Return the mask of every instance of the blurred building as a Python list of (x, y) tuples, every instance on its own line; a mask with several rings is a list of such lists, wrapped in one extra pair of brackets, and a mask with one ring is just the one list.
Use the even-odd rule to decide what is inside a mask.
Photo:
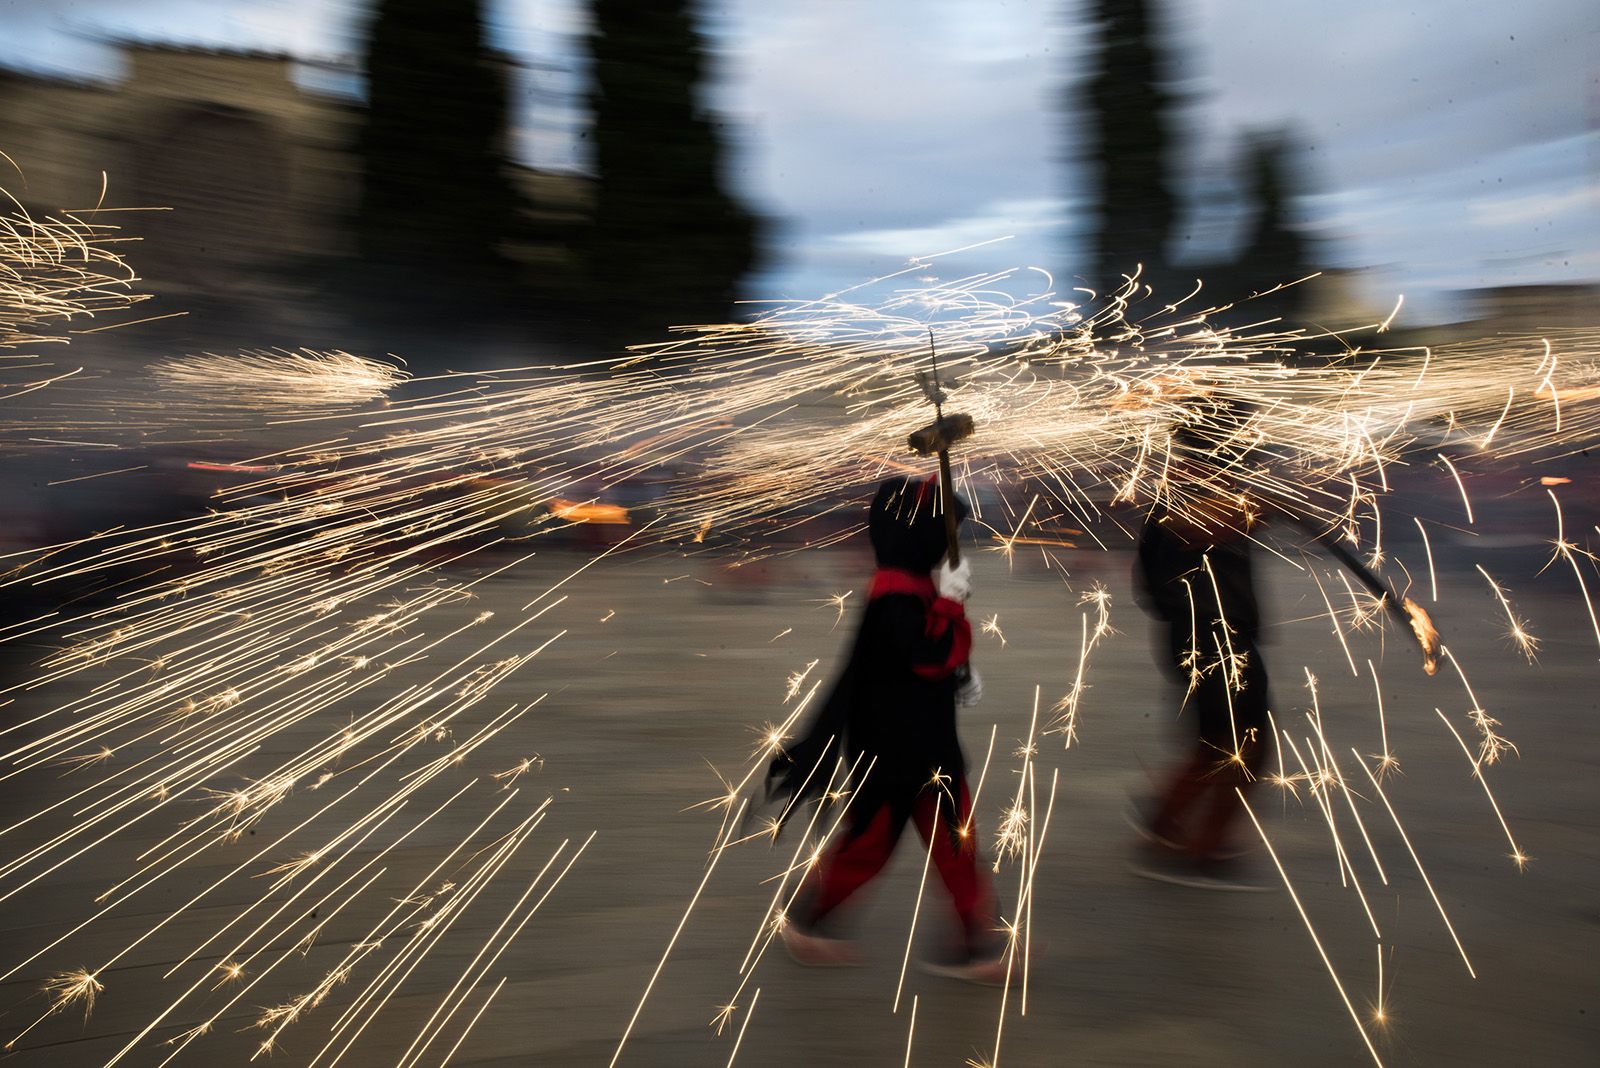
[(1471, 319), (1492, 324), (1497, 331), (1535, 333), (1566, 328), (1594, 328), (1600, 320), (1600, 283), (1544, 284), (1489, 287), (1468, 291)]
[(107, 206), (165, 209), (130, 213), (118, 222), (144, 241), (126, 252), (144, 277), (167, 286), (200, 285), (209, 289), (256, 276), (261, 269), (304, 255), (347, 251), (341, 217), (355, 190), (346, 151), (354, 114), (348, 102), (303, 91), (291, 78), (294, 60), (284, 54), (216, 51), (130, 43), (122, 45), (125, 76), (110, 83), (75, 82), (15, 73), (0, 74), (0, 146), (22, 167), (22, 187), (12, 189), (30, 212), (88, 209), (99, 203), (104, 173)]
[[(279, 53), (201, 49), (142, 42), (119, 42), (123, 75), (111, 81), (82, 81), (0, 70), (0, 147), (22, 170), (0, 180), (28, 211), (39, 214), (91, 208), (102, 201), (102, 173), (107, 207), (160, 209), (127, 213), (116, 221), (142, 242), (124, 251), (149, 284), (171, 295), (259, 287), (264, 279), (310, 260), (353, 254), (351, 220), (360, 166), (352, 151), (360, 103), (347, 97), (309, 91), (294, 80), (300, 59)], [(581, 216), (588, 190), (582, 179), (519, 169), (530, 200), (553, 220)], [(553, 259), (553, 249), (523, 248), (511, 253), (529, 261)]]
[(1452, 302), (1459, 309), (1455, 321), (1406, 329), (1412, 343), (1435, 345), (1476, 340), (1496, 335), (1537, 336), (1572, 331), (1593, 332), (1600, 321), (1600, 283), (1552, 283), (1486, 287), (1455, 291)]
[(1381, 323), (1393, 308), (1378, 305), (1371, 299), (1366, 280), (1368, 272), (1361, 268), (1330, 268), (1321, 268), (1317, 277), (1305, 282), (1300, 311), (1300, 317), (1303, 323), (1316, 330), (1348, 331)]

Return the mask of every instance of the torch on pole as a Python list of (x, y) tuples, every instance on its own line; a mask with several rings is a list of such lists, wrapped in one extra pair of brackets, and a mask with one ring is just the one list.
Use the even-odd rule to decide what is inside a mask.
[(940, 501), (947, 537), (947, 558), (952, 567), (960, 562), (957, 535), (957, 518), (954, 506), (954, 492), (949, 455), (950, 446), (971, 436), (976, 428), (970, 415), (957, 412), (946, 414), (942, 406), (948, 398), (941, 385), (933, 334), (930, 327), (929, 339), (931, 374), (918, 373), (917, 377), (924, 393), (935, 406), (936, 418), (934, 422), (911, 433), (907, 438), (908, 446), (920, 456), (937, 455), (940, 469)]
[(1389, 584), (1364, 565), (1353, 553), (1333, 537), (1322, 535), (1316, 539), (1328, 552), (1342, 563), (1389, 611), (1410, 628), (1423, 655), (1423, 669), (1429, 677), (1436, 673), (1442, 649), (1441, 637), (1428, 613), (1414, 601), (1397, 593)]

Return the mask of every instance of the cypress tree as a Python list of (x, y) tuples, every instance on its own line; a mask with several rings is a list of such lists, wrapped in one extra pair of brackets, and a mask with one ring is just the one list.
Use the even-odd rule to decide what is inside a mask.
[(513, 187), (506, 156), (508, 87), (505, 63), (485, 44), (482, 0), (375, 0), (366, 51), (367, 101), (357, 140), (361, 169), (356, 225), (360, 251), (367, 262), (397, 269), (403, 276), (445, 287), (478, 283), (503, 264), (499, 249), (505, 233), (517, 223), (520, 200)]
[[(1305, 277), (1314, 271), (1311, 244), (1294, 223), (1290, 202), (1296, 184), (1292, 164), (1292, 142), (1284, 131), (1253, 134), (1246, 140), (1242, 167), (1246, 201), (1254, 215), (1240, 249), (1238, 272), (1246, 292), (1262, 292)], [(1293, 315), (1304, 287), (1293, 287), (1269, 298), (1276, 310)]]
[(1096, 36), (1092, 59), (1093, 72), (1086, 86), (1088, 147), (1085, 156), (1099, 211), (1090, 252), (1091, 285), (1105, 293), (1120, 283), (1120, 279), (1143, 263), (1145, 280), (1162, 284), (1176, 211), (1173, 172), (1175, 154), (1173, 104), (1169, 73), (1148, 0), (1094, 0), (1092, 10)]
[(670, 324), (724, 321), (730, 314), (739, 281), (754, 264), (758, 221), (726, 189), (723, 136), (703, 102), (705, 46), (689, 0), (659, 0), (645, 5), (628, 0), (594, 0), (589, 48), (592, 56), (591, 133), (596, 180), (593, 213), (580, 249), (584, 280), (604, 330), (623, 340), (646, 340)]

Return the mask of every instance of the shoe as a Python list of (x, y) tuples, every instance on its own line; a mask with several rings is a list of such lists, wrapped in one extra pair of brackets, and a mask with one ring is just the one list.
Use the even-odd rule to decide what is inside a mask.
[(1183, 847), (1181, 843), (1157, 832), (1154, 827), (1154, 819), (1152, 814), (1155, 809), (1154, 803), (1142, 804), (1131, 799), (1123, 810), (1123, 819), (1134, 832), (1145, 842), (1171, 850), (1181, 850)]
[[(1165, 850), (1180, 852), (1186, 848), (1184, 844), (1157, 831), (1153, 814), (1156, 809), (1155, 801), (1144, 804), (1130, 800), (1123, 810), (1123, 819), (1142, 841)], [(1251, 850), (1239, 848), (1225, 848), (1217, 852), (1215, 859), (1229, 861), (1246, 856)]]
[(784, 946), (790, 957), (798, 964), (808, 967), (853, 967), (862, 964), (861, 955), (855, 944), (847, 940), (825, 938), (802, 930), (797, 924), (791, 922), (782, 927), (781, 938)]
[(1223, 858), (1198, 860), (1180, 853), (1166, 856), (1147, 856), (1131, 863), (1130, 870), (1136, 875), (1156, 881), (1199, 889), (1239, 892), (1270, 892), (1276, 887), (1262, 880), (1235, 858)]
[(964, 960), (954, 961), (923, 960), (919, 962), (921, 969), (927, 973), (985, 986), (996, 987), (1004, 986), (1014, 971), (1006, 953), (1002, 951), (995, 956), (975, 955)]

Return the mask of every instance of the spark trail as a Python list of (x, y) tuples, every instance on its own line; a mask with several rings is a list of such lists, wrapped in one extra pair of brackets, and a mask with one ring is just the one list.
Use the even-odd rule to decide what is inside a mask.
[[(538, 701), (489, 702), (562, 636), (563, 590), (614, 552), (645, 550), (717, 559), (732, 568), (849, 539), (858, 524), (838, 521), (884, 474), (911, 468), (902, 440), (925, 404), (914, 378), (931, 324), (956, 402), (984, 429), (958, 460), (965, 489), (1022, 490), (1027, 507), (984, 516), (1008, 557), (1022, 547), (1063, 548), (1060, 531), (1118, 538), (1117, 502), (1162, 502), (1202, 526), (1226, 521), (1191, 483), (1170, 476), (1178, 427), (1206, 438), (1201, 459), (1316, 530), (1335, 533), (1381, 560), (1382, 503), (1392, 471), (1440, 459), (1470, 516), (1469, 475), (1477, 465), (1559, 458), (1593, 441), (1600, 416), (1600, 334), (1574, 333), (1313, 357), (1333, 335), (1217, 325), (1227, 309), (1144, 302), (1141, 282), (1079, 308), (1061, 302), (1043, 272), (1014, 271), (928, 285), (897, 276), (825, 300), (758, 307), (749, 323), (696, 327), (606, 361), (408, 380), (396, 366), (341, 353), (285, 352), (178, 358), (151, 369), (156, 380), (196, 398), (166, 429), (218, 442), (258, 426), (292, 427), (298, 443), (240, 459), (204, 515), (12, 555), (0, 586), (51, 591), (98, 581), (112, 590), (109, 601), (69, 617), (54, 612), (8, 628), (7, 638), (51, 634), (61, 647), (9, 695), (43, 693), (42, 711), (0, 730), (4, 777), (68, 774), (72, 791), (0, 829), (12, 846), (0, 871), (0, 901), (151, 828), (158, 832), (87, 924), (293, 811), (300, 822), (223, 878), (274, 920), (227, 951), (226, 959), (294, 963), (266, 947), (315, 937), (318, 927), (293, 903), (317, 881), (358, 862), (357, 842), (393, 848), (403, 810), (441, 791), (528, 774), (534, 760), (485, 756)], [(539, 826), (537, 809), (492, 840), (460, 839), (479, 866), (372, 931), (370, 947), (403, 943), (388, 965), (364, 950), (268, 1017), (263, 1053), (337, 986), (364, 982), (339, 1032), (354, 1042), (431, 948)], [(1001, 853), (1021, 874), (1009, 933), (1025, 1006), (1033, 877), (1060, 769), (1052, 767), (1045, 809), (1038, 809), (1038, 734), (1030, 728), (1016, 790), (1000, 823)], [(466, 611), (485, 581), (524, 567), (545, 540), (611, 523), (628, 533), (505, 618)], [(1085, 594), (1077, 674), (1042, 732), (1079, 740), (1090, 652), (1111, 633), (1105, 593)], [(1337, 843), (1331, 784), (1354, 806), (1324, 738), (1299, 773), (1314, 784)], [(52, 435), (116, 433), (78, 397), (51, 403)], [(736, 844), (736, 801), (750, 775), (725, 796), (713, 859)], [(448, 1023), (487, 976), (480, 968), (439, 1009)], [(1473, 698), (1482, 753), (1508, 746)], [(379, 872), (345, 899), (354, 912), (383, 891)], [(81, 1001), (104, 968), (53, 988)], [(1577, 543), (1557, 538), (1587, 600)], [(168, 406), (146, 404), (132, 422), (157, 425)], [(444, 1024), (429, 1021), (413, 1047), (439, 1042)], [(534, 914), (511, 912), (500, 929), (519, 930)], [(1038, 279), (1033, 296), (1007, 296), (1027, 276)], [(314, 738), (286, 755), (276, 741)], [(1345, 624), (1323, 594), (1341, 643)], [(492, 962), (510, 941), (483, 947)], [(228, 928), (203, 937), (186, 961)]]

